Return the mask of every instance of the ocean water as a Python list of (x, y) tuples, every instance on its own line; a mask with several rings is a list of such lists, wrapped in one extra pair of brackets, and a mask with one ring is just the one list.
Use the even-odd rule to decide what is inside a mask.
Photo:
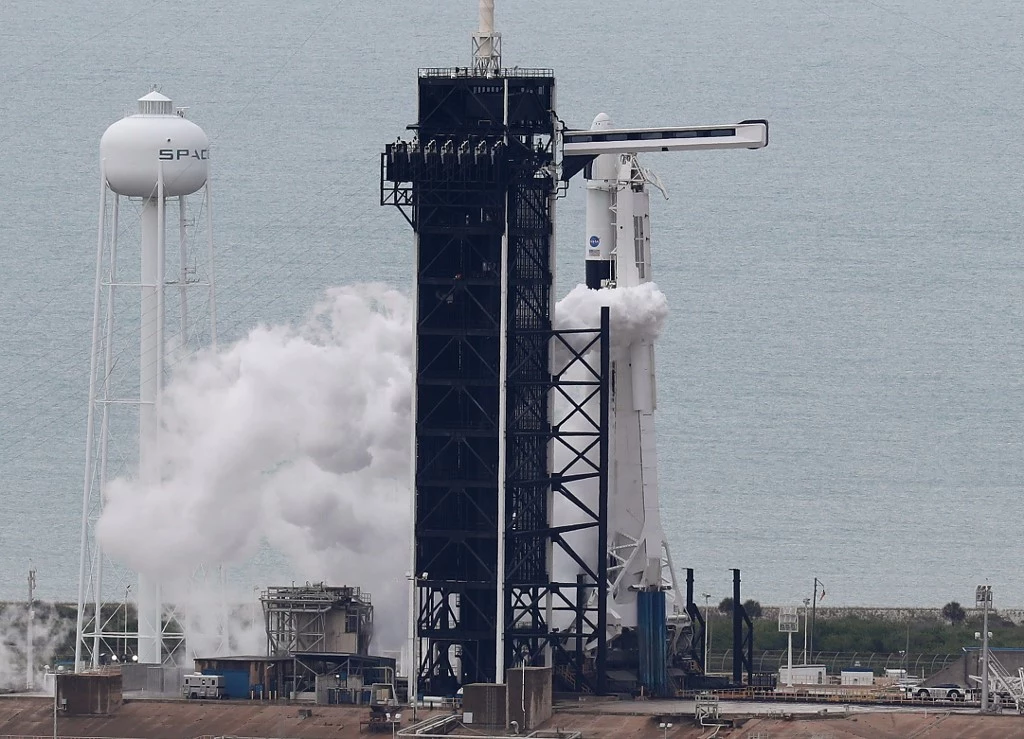
[[(506, 64), (556, 70), (560, 118), (582, 128), (601, 110), (623, 125), (725, 123), (762, 116), (772, 123), (767, 150), (646, 157), (671, 194), (652, 203), (654, 274), (672, 309), (657, 351), (662, 512), (677, 567), (695, 567), (698, 587), (718, 598), (730, 594), (730, 566), (743, 569), (744, 595), (779, 604), (809, 597), (814, 576), (826, 583), (827, 603), (936, 606), (953, 599), (969, 604), (976, 583), (992, 583), (997, 606), (1024, 605), (1020, 522), (1024, 517), (1024, 271), (1022, 267), (1024, 6), (1010, 0), (836, 0), (727, 0), (723, 3), (499, 1)], [(378, 206), (379, 150), (415, 119), (416, 68), (466, 64), (477, 11), (473, 0), (371, 3), (192, 0), (174, 4), (71, 0), (59, 5), (10, 0), (0, 5), (0, 431), (0, 598), (22, 597), (27, 568), (36, 567), (41, 597), (71, 600), (76, 594), (98, 184), (98, 142), (103, 130), (156, 84), (212, 136), (220, 340), (239, 339), (254, 325), (299, 322), (326, 287), (372, 280), (408, 289), (412, 279), (412, 234), (398, 213)], [(583, 280), (583, 198), (578, 181), (559, 205), (559, 293)], [(251, 570), (306, 579), (266, 552)]]

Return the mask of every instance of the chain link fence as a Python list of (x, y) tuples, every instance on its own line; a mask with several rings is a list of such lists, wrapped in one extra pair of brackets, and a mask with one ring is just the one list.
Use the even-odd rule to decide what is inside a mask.
[[(845, 667), (869, 667), (882, 675), (886, 669), (906, 669), (908, 675), (925, 679), (962, 657), (962, 653), (948, 654), (921, 654), (906, 656), (898, 652), (871, 652), (865, 651), (843, 652), (813, 651), (804, 662), (802, 651), (794, 650), (794, 664), (816, 664), (825, 665), (831, 674), (837, 674)], [(753, 672), (776, 672), (787, 664), (787, 650), (766, 650), (753, 653)], [(732, 674), (733, 649), (722, 652), (710, 652), (708, 660), (708, 673)]]

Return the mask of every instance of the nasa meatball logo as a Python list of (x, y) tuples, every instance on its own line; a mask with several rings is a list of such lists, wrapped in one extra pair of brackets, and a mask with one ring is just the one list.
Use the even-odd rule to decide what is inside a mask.
[(594, 248), (598, 248), (600, 245), (600, 239), (597, 235), (592, 235), (589, 240), (590, 247)]

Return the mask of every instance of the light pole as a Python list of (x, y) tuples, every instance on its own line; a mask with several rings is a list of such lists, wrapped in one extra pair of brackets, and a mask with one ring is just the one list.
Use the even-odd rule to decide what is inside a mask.
[(792, 655), (792, 634), (799, 629), (799, 616), (796, 608), (785, 608), (780, 608), (778, 626), (780, 632), (787, 633), (788, 643), (787, 682), (787, 687), (793, 687), (793, 679), (792, 668), (793, 664)]
[(419, 589), (420, 583), (427, 580), (429, 574), (425, 571), (421, 574), (406, 575), (412, 584), (410, 623), (409, 631), (410, 635), (410, 660), (412, 664), (407, 677), (407, 688), (412, 704), (414, 723), (418, 721), (418, 696), (420, 661), (420, 646), (421, 640), (418, 632), (419, 612), (420, 608)]
[(665, 722), (660, 722), (659, 726), (663, 731), (663, 739), (667, 739), (667, 733), (669, 729), (673, 727), (673, 723)]
[(26, 686), (27, 690), (32, 690), (34, 686), (34, 657), (33, 653), (34, 641), (33, 629), (34, 615), (34, 592), (36, 584), (36, 569), (30, 568), (28, 575), (28, 605), (26, 625)]
[(825, 593), (823, 584), (815, 576), (814, 581), (814, 588), (813, 597), (811, 605), (812, 610), (811, 615), (810, 638), (810, 644), (811, 656), (813, 656), (814, 639), (814, 635), (816, 616), (816, 605), (819, 599), (818, 594), (819, 584), (821, 587), (821, 596), (824, 597)]
[(808, 650), (808, 610), (810, 603), (810, 599), (805, 598), (803, 599), (804, 611), (804, 632), (803, 655), (803, 665), (808, 665)]
[(982, 681), (981, 712), (987, 712), (989, 708), (988, 704), (989, 692), (989, 664), (988, 629), (987, 625), (989, 608), (992, 601), (992, 591), (990, 585), (978, 585), (976, 589), (976, 606), (981, 605), (983, 612), (982, 653), (981, 657), (982, 667)]
[[(128, 601), (131, 584), (125, 586), (125, 593), (123, 603), (123, 644), (121, 652), (123, 654), (127, 652), (128, 646)], [(116, 607), (115, 609), (115, 617), (116, 615)]]
[(704, 647), (704, 674), (707, 675), (709, 671), (709, 652), (711, 632), (711, 627), (709, 603), (711, 595), (703, 592), (701, 595), (705, 600), (705, 624)]
[(910, 619), (908, 618), (907, 622), (906, 635), (905, 650), (902, 650), (903, 660), (904, 664), (900, 666), (903, 670), (903, 676), (905, 679), (909, 678), (909, 652), (910, 630)]
[(58, 733), (58, 686), (58, 675), (56, 669), (54, 671), (54, 689), (53, 712), (53, 739), (57, 739)]

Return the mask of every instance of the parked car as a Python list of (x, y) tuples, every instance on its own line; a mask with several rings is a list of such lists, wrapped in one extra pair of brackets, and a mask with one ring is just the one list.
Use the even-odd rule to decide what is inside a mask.
[(906, 687), (906, 692), (909, 697), (925, 700), (940, 700), (945, 699), (957, 701), (964, 701), (971, 691), (958, 684), (949, 683), (930, 686), (916, 685)]

